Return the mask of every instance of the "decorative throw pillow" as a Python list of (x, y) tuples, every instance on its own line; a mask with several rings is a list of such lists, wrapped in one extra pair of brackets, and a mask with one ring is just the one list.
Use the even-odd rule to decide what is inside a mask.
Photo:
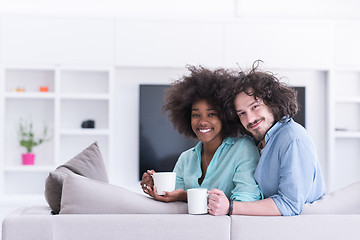
[(131, 191), (118, 186), (113, 185), (76, 175), (67, 175), (64, 181), (61, 202), (61, 207), (60, 214), (140, 214), (160, 214), (187, 213), (187, 203), (183, 202), (174, 202), (166, 203), (154, 200), (151, 198)]
[(303, 210), (302, 215), (309, 214), (360, 214), (360, 181), (344, 187), (338, 190), (331, 193), (327, 194), (319, 200), (311, 204), (306, 204)]
[(63, 182), (65, 177), (70, 174), (76, 174), (100, 181), (104, 182), (108, 182), (108, 178), (103, 159), (97, 142), (95, 142), (92, 144), (66, 163), (58, 167), (52, 172), (50, 172), (45, 182), (45, 197), (54, 214), (58, 214), (60, 210), (60, 206), (62, 191)]

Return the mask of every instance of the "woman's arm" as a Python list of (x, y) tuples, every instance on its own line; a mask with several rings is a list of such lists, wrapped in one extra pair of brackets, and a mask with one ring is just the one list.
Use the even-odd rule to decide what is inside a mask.
[(164, 202), (182, 201), (186, 202), (187, 200), (187, 195), (186, 191), (182, 189), (178, 189), (174, 191), (170, 192), (163, 192), (166, 194), (162, 195), (158, 195), (157, 193), (156, 186), (154, 186), (154, 184), (152, 176), (155, 172), (154, 170), (148, 170), (147, 172), (143, 174), (143, 176), (142, 180), (140, 184), (144, 192), (152, 197), (153, 199)]
[(154, 199), (158, 201), (167, 202), (181, 201), (186, 202), (187, 200), (187, 193), (185, 190), (181, 189), (177, 189), (171, 192), (164, 192), (164, 195), (158, 195), (156, 190), (156, 186), (152, 187), (154, 188), (148, 187), (147, 189), (147, 193)]

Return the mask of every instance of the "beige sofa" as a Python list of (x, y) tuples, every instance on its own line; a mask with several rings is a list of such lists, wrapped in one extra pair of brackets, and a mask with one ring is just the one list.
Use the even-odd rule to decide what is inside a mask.
[[(326, 195), (323, 199), (305, 207), (302, 215), (291, 217), (222, 216), (200, 215), (187, 215), (187, 204), (183, 202), (163, 203), (120, 187), (109, 184), (99, 148), (95, 142), (68, 162), (58, 167), (55, 171), (50, 173), (45, 185), (45, 198), (50, 206), (36, 206), (16, 209), (5, 218), (2, 224), (2, 240), (81, 240), (144, 239), (148, 240), (175, 239), (183, 240), (202, 239), (232, 239), (236, 240), (255, 239), (269, 239), (280, 240), (299, 239), (304, 240), (360, 239), (360, 182)], [(54, 216), (52, 212), (60, 214)]]

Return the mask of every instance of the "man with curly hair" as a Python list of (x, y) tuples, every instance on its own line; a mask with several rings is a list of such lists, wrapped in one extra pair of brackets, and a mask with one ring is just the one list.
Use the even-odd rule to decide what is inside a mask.
[[(238, 115), (242, 134), (252, 136), (257, 140), (261, 156), (254, 176), (265, 198), (259, 201), (249, 202), (233, 202), (233, 214), (252, 215), (299, 215), (306, 203), (311, 203), (321, 198), (325, 193), (325, 185), (314, 145), (306, 130), (291, 118), (298, 112), (297, 95), (295, 90), (280, 82), (273, 74), (259, 71), (256, 66), (248, 74), (242, 73), (240, 77), (232, 83), (227, 104), (234, 107), (233, 115)], [(224, 207), (220, 207), (217, 213), (222, 215)]]
[(254, 173), (259, 157), (259, 153), (252, 139), (246, 136), (238, 137), (241, 127), (238, 123), (238, 117), (227, 113), (231, 111), (230, 106), (226, 106), (224, 100), (228, 94), (226, 84), (229, 84), (239, 77), (239, 73), (223, 69), (211, 70), (201, 67), (189, 67), (191, 74), (173, 83), (165, 95), (165, 103), (163, 110), (169, 113), (169, 119), (180, 133), (187, 137), (195, 137), (200, 141), (196, 146), (182, 153), (175, 166), (174, 171), (177, 175), (176, 180), (176, 191), (168, 192), (161, 196), (157, 194), (150, 175), (155, 171), (144, 172), (141, 184), (143, 191), (157, 200), (165, 202), (187, 201), (186, 190), (192, 188), (204, 188), (211, 189), (208, 204), (210, 214), (215, 214), (214, 209), (218, 209), (215, 204), (221, 202), (224, 207), (221, 211), (228, 213), (229, 200), (234, 201), (255, 201), (261, 199), (261, 193), (254, 179)]

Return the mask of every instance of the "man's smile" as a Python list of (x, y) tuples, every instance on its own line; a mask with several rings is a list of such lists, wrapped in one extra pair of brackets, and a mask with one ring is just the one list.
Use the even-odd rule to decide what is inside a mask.
[(259, 126), (263, 121), (263, 119), (258, 119), (260, 120), (256, 120), (254, 123), (250, 124), (249, 124), (248, 128), (252, 130), (256, 129), (258, 126), (259, 128)]

